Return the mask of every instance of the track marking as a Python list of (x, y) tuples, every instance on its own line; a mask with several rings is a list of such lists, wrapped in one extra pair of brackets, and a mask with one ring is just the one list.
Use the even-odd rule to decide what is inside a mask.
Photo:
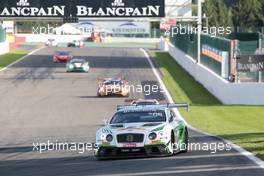
[(140, 176), (157, 175), (174, 174), (184, 174), (189, 173), (206, 172), (224, 171), (230, 171), (232, 172), (236, 170), (253, 170), (260, 169), (259, 167), (255, 166), (238, 166), (236, 167), (221, 167), (223, 168), (216, 167), (210, 168), (206, 168), (200, 167), (202, 168), (189, 169), (191, 168), (183, 169), (179, 169), (176, 167), (175, 166), (175, 170), (159, 171), (140, 172), (128, 173), (110, 174), (98, 175), (99, 176), (121, 176), (119, 175), (128, 176), (136, 176), (134, 175)]
[(4, 71), (5, 70), (19, 62), (23, 60), (30, 55), (31, 55), (40, 50), (46, 47), (44, 46), (42, 47), (41, 47), (32, 51), (26, 55), (22, 57), (14, 62), (13, 62), (5, 67), (1, 69), (0, 68), (0, 72)]
[[(250, 160), (252, 161), (259, 166), (259, 167), (264, 169), (264, 161), (263, 161), (255, 156), (254, 154), (246, 150), (230, 141), (225, 139), (218, 136), (215, 136), (197, 129), (193, 127), (184, 120), (186, 119), (183, 118), (177, 108), (174, 111), (177, 116), (187, 124), (188, 128), (192, 129), (194, 131), (204, 134), (204, 135), (214, 137), (223, 141), (226, 143), (229, 143), (232, 147), (232, 149), (234, 149), (242, 155), (246, 157)], [(173, 99), (160, 76), (155, 68), (154, 64), (152, 62), (148, 53), (142, 48), (139, 49), (143, 52), (149, 63), (153, 72), (161, 86), (162, 87), (169, 102), (170, 103), (174, 103)]]

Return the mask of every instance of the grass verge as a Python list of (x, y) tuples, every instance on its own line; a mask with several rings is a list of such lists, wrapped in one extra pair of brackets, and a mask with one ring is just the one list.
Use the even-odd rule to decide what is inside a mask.
[(192, 76), (187, 73), (168, 53), (156, 53), (152, 52), (151, 54), (155, 61), (158, 65), (163, 75), (163, 81), (171, 94), (175, 102), (181, 103), (186, 102), (192, 104), (190, 112), (181, 111), (186, 120), (194, 127), (209, 133), (220, 136), (233, 142), (253, 153), (260, 158), (264, 160), (264, 106), (229, 106), (223, 105), (200, 84), (194, 80)]
[(24, 56), (28, 54), (29, 52), (30, 51), (19, 50), (17, 51), (12, 51), (6, 54), (2, 55), (0, 55), (0, 69), (3, 68), (19, 59)]

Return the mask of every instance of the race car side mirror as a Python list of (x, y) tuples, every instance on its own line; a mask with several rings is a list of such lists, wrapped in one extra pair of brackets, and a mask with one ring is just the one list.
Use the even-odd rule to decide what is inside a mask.
[(103, 120), (105, 127), (108, 123), (108, 120), (106, 119)]

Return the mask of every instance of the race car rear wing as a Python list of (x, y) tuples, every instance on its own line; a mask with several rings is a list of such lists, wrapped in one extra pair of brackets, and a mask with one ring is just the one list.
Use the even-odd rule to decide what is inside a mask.
[(156, 108), (172, 108), (170, 109), (175, 108), (186, 108), (187, 110), (188, 111), (189, 111), (189, 107), (190, 105), (186, 103), (166, 103), (168, 104), (164, 104), (150, 105), (117, 105), (117, 111), (123, 109), (131, 109), (141, 107)]

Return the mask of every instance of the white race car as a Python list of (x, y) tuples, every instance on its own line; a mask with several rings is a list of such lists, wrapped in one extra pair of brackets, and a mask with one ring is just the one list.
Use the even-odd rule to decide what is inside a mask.
[(46, 41), (45, 45), (48, 46), (58, 46), (58, 42), (54, 39), (48, 39), (48, 41)]
[(85, 73), (89, 72), (90, 67), (88, 61), (84, 60), (86, 59), (78, 58), (74, 58), (70, 60), (69, 60), (66, 65), (66, 68), (67, 72), (87, 72)]
[(187, 127), (183, 121), (174, 114), (171, 108), (188, 107), (188, 104), (162, 104), (158, 105), (130, 105), (118, 106), (116, 112), (109, 122), (106, 122), (105, 126), (99, 129), (96, 134), (96, 141), (97, 147), (95, 150), (95, 156), (99, 159), (106, 159), (120, 157), (154, 156), (168, 156), (180, 152), (186, 152), (188, 148), (188, 132)]

